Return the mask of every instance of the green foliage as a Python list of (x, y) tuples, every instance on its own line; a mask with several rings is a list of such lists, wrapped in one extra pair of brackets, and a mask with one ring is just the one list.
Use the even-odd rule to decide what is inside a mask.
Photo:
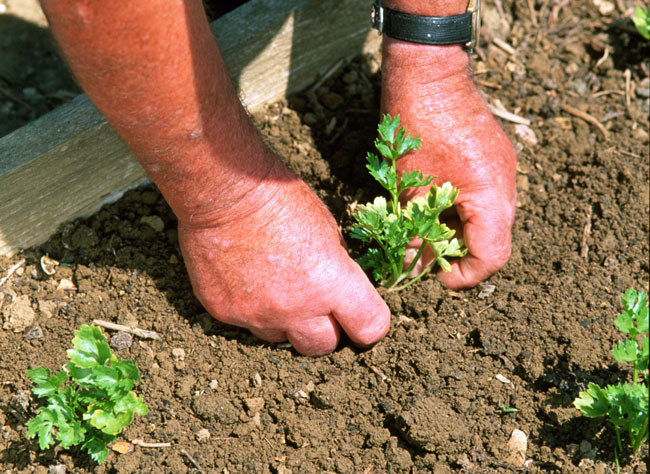
[[(418, 170), (403, 173), (399, 178), (396, 167), (397, 160), (408, 152), (419, 149), (421, 140), (408, 134), (400, 124), (399, 115), (394, 118), (386, 114), (378, 127), (379, 136), (375, 141), (375, 146), (381, 157), (368, 152), (366, 166), (370, 173), (390, 194), (390, 202), (383, 197), (376, 197), (374, 202), (358, 206), (353, 215), (355, 222), (351, 231), (351, 236), (365, 243), (373, 242), (376, 246), (371, 248), (358, 261), (365, 270), (372, 272), (374, 278), (383, 286), (395, 291), (405, 288), (427, 274), (436, 263), (444, 270), (451, 270), (447, 258), (464, 256), (466, 252), (461, 241), (452, 237), (455, 232), (439, 221), (440, 213), (452, 206), (459, 191), (448, 182), (439, 187), (433, 184), (425, 196), (417, 198), (408, 203), (405, 209), (401, 208), (399, 197), (407, 189), (431, 185), (433, 176), (425, 176)], [(409, 280), (409, 276), (427, 245), (431, 248), (435, 256), (434, 261), (418, 275)], [(404, 269), (404, 257), (407, 244), (416, 237), (421, 239), (422, 243), (412, 264)]]
[(623, 450), (619, 432), (628, 432), (633, 452), (638, 452), (639, 448), (648, 438), (649, 415), (648, 408), (649, 399), (648, 360), (648, 302), (647, 293), (629, 289), (621, 297), (624, 310), (613, 323), (627, 337), (612, 349), (613, 357), (620, 363), (630, 363), (633, 369), (632, 383), (621, 383), (603, 388), (596, 384), (590, 383), (587, 390), (580, 393), (574, 404), (584, 416), (592, 418), (607, 416), (616, 429), (619, 450)]
[(635, 15), (632, 19), (637, 30), (645, 39), (650, 40), (650, 8), (636, 7)]
[(36, 386), (31, 390), (37, 397), (46, 399), (47, 404), (38, 409), (38, 415), (27, 422), (29, 438), (38, 437), (40, 449), (47, 449), (57, 441), (65, 449), (79, 445), (98, 463), (103, 462), (108, 454), (107, 445), (114, 440), (121, 431), (132, 422), (135, 414), (144, 415), (149, 411), (142, 399), (137, 397), (132, 389), (140, 377), (138, 367), (130, 360), (120, 360), (112, 354), (101, 329), (92, 325), (82, 325), (73, 338), (73, 348), (66, 351), (70, 362), (65, 365), (64, 369), (52, 375), (49, 369), (40, 367), (26, 371)]

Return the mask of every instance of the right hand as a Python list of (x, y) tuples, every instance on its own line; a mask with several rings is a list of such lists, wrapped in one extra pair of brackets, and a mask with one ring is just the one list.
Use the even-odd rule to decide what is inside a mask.
[(219, 219), (179, 220), (179, 238), (182, 251), (196, 297), (215, 318), (223, 322), (247, 328), (259, 338), (272, 342), (289, 341), (298, 352), (307, 355), (320, 355), (333, 351), (340, 340), (340, 327), (354, 343), (365, 348), (385, 336), (390, 324), (390, 311), (362, 270), (348, 255), (342, 244), (342, 238), (332, 215), (308, 186), (283, 168), (230, 209), (225, 216), (221, 210)]

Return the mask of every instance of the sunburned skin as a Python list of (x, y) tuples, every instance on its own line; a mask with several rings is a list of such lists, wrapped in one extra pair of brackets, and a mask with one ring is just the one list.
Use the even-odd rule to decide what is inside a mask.
[[(420, 45), (384, 38), (382, 54), (382, 111), (393, 115), (400, 114), (402, 123), (412, 134), (421, 138), (422, 146), (419, 151), (410, 153), (398, 161), (399, 173), (418, 169), (425, 175), (436, 175), (435, 183), (451, 182), (460, 192), (455, 204), (455, 213), (448, 219), (448, 223), (464, 241), (469, 250), (468, 255), (454, 262), (450, 272), (439, 272), (438, 276), (449, 288), (458, 289), (472, 287), (503, 267), (511, 253), (511, 230), (514, 220), (516, 196), (516, 156), (511, 143), (488, 109), (471, 79), (467, 54), (460, 45), (435, 47)], [(467, 3), (453, 0), (433, 2), (415, 0), (387, 1), (382, 2), (387, 6), (403, 12), (431, 16), (440, 16), (463, 13)], [(430, 252), (426, 252), (414, 270), (416, 274), (433, 260)], [(404, 195), (406, 200), (413, 198), (416, 193), (424, 194), (425, 190), (420, 188)], [(407, 257), (412, 259), (420, 242), (414, 241)]]
[[(336, 349), (343, 330), (352, 342), (364, 348), (383, 338), (390, 325), (390, 311), (359, 266), (348, 256), (334, 218), (316, 195), (263, 144), (238, 99), (199, 0), (113, 0), (41, 0), (50, 27), (75, 76), (88, 95), (133, 152), (178, 217), (180, 245), (196, 297), (216, 319), (250, 329), (257, 337), (274, 342), (289, 340), (299, 353), (318, 356)], [(452, 289), (474, 285), (502, 266), (509, 255), (514, 196), (514, 152), (468, 78), (466, 53), (459, 47), (417, 47), (385, 39), (382, 102), (385, 112), (400, 113), (406, 127), (421, 138), (428, 147), (399, 163), (406, 168), (417, 167), (461, 188), (457, 209), (470, 255), (455, 263), (451, 273), (440, 277)], [(440, 6), (441, 10), (465, 10), (465, 1), (395, 1), (384, 4), (399, 10)]]

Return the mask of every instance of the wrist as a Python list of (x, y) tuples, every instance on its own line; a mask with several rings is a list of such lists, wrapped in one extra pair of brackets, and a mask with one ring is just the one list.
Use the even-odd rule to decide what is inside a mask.
[(425, 16), (450, 16), (464, 13), (467, 9), (467, 0), (437, 0), (433, 1), (429, 0), (382, 0), (382, 3), (388, 8), (409, 14)]
[[(382, 73), (390, 76), (402, 74), (410, 77), (410, 82), (416, 81), (424, 84), (438, 81), (454, 76), (467, 75), (468, 67), (468, 57), (464, 44), (434, 45), (427, 44), (423, 41), (404, 41), (413, 33), (403, 34), (396, 36), (405, 40), (399, 40), (388, 34), (384, 34), (382, 54), (384, 67)], [(468, 0), (381, 0), (383, 6), (397, 12), (418, 17), (448, 17), (466, 13), (468, 8)]]
[(184, 149), (178, 160), (187, 160), (181, 175), (174, 170), (167, 170), (157, 174), (148, 171), (180, 222), (187, 226), (197, 227), (216, 226), (230, 221), (252, 210), (261, 200), (255, 196), (265, 193), (267, 187), (278, 181), (289, 179), (289, 173), (279, 160), (263, 143), (255, 131), (248, 139), (239, 138), (224, 146), (223, 142), (216, 146), (209, 143), (210, 139), (206, 138), (206, 143), (197, 147), (193, 150)]

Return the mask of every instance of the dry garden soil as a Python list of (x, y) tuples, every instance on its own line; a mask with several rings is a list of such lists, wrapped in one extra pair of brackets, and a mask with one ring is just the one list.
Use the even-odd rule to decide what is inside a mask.
[[(518, 199), (512, 258), (504, 269), (477, 288), (462, 292), (448, 291), (432, 277), (399, 294), (385, 295), (394, 315), (390, 332), (379, 344), (364, 353), (345, 343), (333, 354), (319, 358), (302, 357), (285, 345), (263, 344), (246, 331), (221, 324), (207, 314), (193, 296), (178, 248), (175, 218), (154, 186), (134, 190), (88, 219), (68, 223), (47, 243), (10, 258), (0, 256), (0, 279), (23, 258), (26, 262), (0, 286), (3, 326), (0, 330), (0, 468), (9, 473), (81, 472), (112, 473), (153, 472), (283, 473), (570, 472), (615, 473), (613, 429), (601, 421), (582, 418), (571, 402), (590, 381), (605, 385), (629, 377), (629, 372), (616, 365), (609, 352), (619, 337), (612, 321), (620, 309), (619, 295), (627, 288), (648, 289), (649, 152), (648, 145), (649, 45), (621, 18), (631, 4), (621, 1), (597, 8), (590, 0), (486, 2), (482, 47), (473, 57), (473, 75), (490, 104), (530, 121), (524, 124), (500, 119), (518, 151)], [(111, 451), (105, 464), (97, 466), (79, 450), (39, 452), (35, 441), (27, 440), (25, 423), (39, 404), (30, 394), (26, 369), (39, 365), (59, 369), (76, 328), (94, 318), (157, 332), (160, 341), (107, 331), (119, 357), (135, 359), (143, 375), (137, 390), (151, 410), (123, 432), (121, 439), (170, 444), (160, 447), (135, 446), (129, 453)], [(350, 224), (350, 205), (369, 200), (378, 192), (364, 170), (364, 154), (371, 146), (379, 113), (379, 54), (349, 60), (318, 88), (273, 105), (253, 118), (268, 141), (327, 204), (346, 232)], [(35, 110), (55, 104), (57, 86), (65, 93), (69, 78), (53, 78), (49, 48), (46, 41), (34, 46), (33, 65), (19, 83), (5, 76), (0, 105), (4, 123), (32, 120)], [(648, 446), (635, 458), (628, 450), (618, 454), (623, 472), (647, 473)], [(525, 454), (514, 452), (507, 444), (516, 429), (528, 438)], [(59, 262), (53, 275), (45, 274), (38, 261), (45, 254)]]

